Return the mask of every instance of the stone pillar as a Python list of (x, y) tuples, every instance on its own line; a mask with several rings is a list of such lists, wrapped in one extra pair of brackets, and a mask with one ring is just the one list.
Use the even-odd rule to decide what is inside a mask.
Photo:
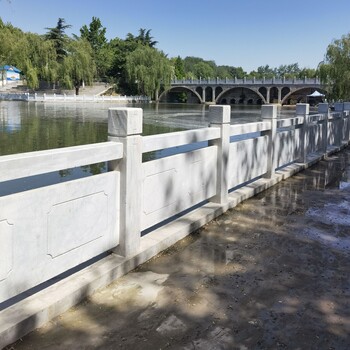
[(212, 102), (215, 103), (215, 90), (216, 89), (212, 88)]
[(270, 89), (272, 88), (268, 87), (266, 88), (267, 90), (267, 95), (266, 100), (268, 101), (266, 101), (268, 105), (270, 102)]
[(278, 90), (278, 104), (281, 104), (282, 96), (281, 98), (282, 92), (282, 88), (279, 87)]
[(327, 153), (328, 143), (328, 123), (329, 111), (329, 107), (328, 103), (320, 103), (318, 106), (318, 113), (324, 115), (323, 125), (322, 132), (322, 151), (325, 155)]
[(275, 152), (276, 145), (277, 125), (277, 104), (273, 104), (269, 105), (261, 105), (261, 116), (266, 122), (268, 119), (271, 123), (271, 129), (266, 131), (262, 133), (262, 135), (268, 135), (267, 166), (267, 171), (264, 177), (267, 178), (273, 178), (275, 174), (275, 171), (277, 167), (277, 158)]
[(296, 106), (296, 116), (298, 117), (302, 117), (304, 118), (304, 122), (300, 130), (300, 156), (299, 160), (302, 164), (307, 162), (307, 154), (309, 138), (309, 134), (308, 130), (309, 126), (309, 104), (299, 103)]
[(205, 103), (206, 101), (206, 94), (205, 89), (207, 88), (203, 87), (202, 92), (202, 103)]
[(343, 137), (343, 131), (345, 122), (344, 121), (344, 112), (343, 114), (344, 108), (344, 103), (341, 103), (339, 102), (334, 104), (334, 112), (339, 113), (339, 116), (335, 117), (337, 118), (334, 122), (336, 123), (335, 140), (335, 144), (336, 146), (340, 146), (342, 145)]
[(210, 201), (217, 203), (224, 204), (228, 202), (228, 162), (229, 158), (230, 138), (230, 130), (231, 108), (229, 105), (218, 105), (216, 106), (209, 106), (209, 112), (210, 126), (215, 127), (219, 127), (221, 130), (221, 139), (211, 140), (210, 145), (214, 145), (217, 146), (217, 184), (216, 195)]
[(350, 102), (344, 102), (344, 113), (346, 116), (347, 124), (345, 130), (345, 139), (346, 143), (349, 143), (350, 139)]
[(122, 107), (118, 108), (110, 108), (108, 119), (108, 140), (123, 143), (123, 159), (116, 161), (109, 162), (109, 169), (121, 172), (120, 173), (120, 241), (118, 253), (124, 256), (131, 256), (136, 254), (140, 247), (141, 224), (142, 180), (142, 124), (143, 112), (141, 108), (131, 108)]

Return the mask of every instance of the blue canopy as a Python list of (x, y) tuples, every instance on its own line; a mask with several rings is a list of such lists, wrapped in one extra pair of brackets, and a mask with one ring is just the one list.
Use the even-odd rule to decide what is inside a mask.
[(0, 66), (0, 70), (12, 71), (16, 73), (22, 73), (20, 72), (22, 71), (17, 68), (13, 66), (9, 65), (3, 65), (5, 66)]

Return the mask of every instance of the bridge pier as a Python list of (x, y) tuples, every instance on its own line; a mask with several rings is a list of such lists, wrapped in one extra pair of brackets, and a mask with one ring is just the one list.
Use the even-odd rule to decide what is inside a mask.
[(266, 103), (270, 103), (270, 87), (267, 87), (267, 92)]

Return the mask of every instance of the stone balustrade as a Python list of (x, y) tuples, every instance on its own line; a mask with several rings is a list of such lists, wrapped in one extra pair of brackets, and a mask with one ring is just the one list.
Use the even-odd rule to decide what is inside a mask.
[[(211, 125), (207, 128), (142, 137), (142, 125), (143, 111), (139, 108), (110, 108), (108, 122), (109, 140), (104, 143), (4, 156), (0, 157), (0, 186), (6, 186), (7, 182), (19, 179), (27, 180), (38, 175), (100, 162), (108, 162), (108, 171), (100, 174), (11, 194), (0, 197), (0, 311), (0, 347), (4, 346), (24, 333), (46, 321), (65, 309), (62, 301), (58, 309), (34, 324), (24, 327), (26, 319), (30, 324), (30, 315), (21, 315), (20, 326), (9, 328), (9, 315), (12, 311), (9, 300), (98, 256), (113, 254), (126, 264), (118, 273), (109, 273), (101, 283), (107, 284), (113, 279), (155, 255), (230, 208), (314, 163), (328, 154), (348, 145), (350, 137), (350, 102), (334, 105), (335, 111), (331, 113), (328, 104), (320, 104), (318, 114), (309, 114), (309, 104), (297, 104), (295, 117), (284, 119), (277, 118), (277, 105), (262, 105), (262, 122), (237, 125), (230, 125), (230, 106), (209, 106)], [(167, 156), (148, 161), (142, 161), (142, 154), (175, 147), (178, 151)], [(95, 289), (86, 287), (80, 297), (74, 296), (75, 303)], [(95, 275), (103, 275), (101, 268)]]

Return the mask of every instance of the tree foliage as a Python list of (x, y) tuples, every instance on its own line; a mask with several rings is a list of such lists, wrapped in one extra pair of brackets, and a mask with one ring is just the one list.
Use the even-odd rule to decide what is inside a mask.
[[(106, 29), (99, 18), (93, 16), (90, 24), (80, 27), (80, 36), (69, 37), (66, 33), (66, 29), (70, 28), (63, 18), (59, 18), (55, 27), (48, 28), (45, 35), (24, 32), (8, 23), (4, 23), (0, 17), (0, 65), (8, 64), (17, 66), (22, 71), (26, 78), (28, 87), (37, 88), (40, 82), (45, 81), (66, 88), (75, 88), (78, 94), (81, 84), (88, 84), (97, 79), (115, 83), (118, 92), (124, 94), (144, 94), (154, 97), (163, 88), (168, 87), (171, 78), (199, 79), (216, 78), (224, 79), (243, 78), (294, 78), (315, 77), (318, 70), (307, 68), (300, 68), (297, 63), (284, 65), (274, 68), (264, 64), (248, 74), (240, 67), (225, 65), (218, 65), (212, 60), (207, 60), (193, 56), (168, 58), (163, 52), (155, 47), (158, 42), (152, 37), (150, 29), (140, 28), (136, 35), (128, 33), (124, 39), (116, 37), (108, 41), (106, 37)], [(347, 50), (349, 37), (347, 36), (329, 46), (324, 64), (321, 68), (323, 80), (330, 86), (335, 83), (334, 89), (330, 87), (334, 96), (343, 96), (348, 89), (348, 72), (349, 62), (345, 59), (349, 57)]]
[(337, 100), (346, 100), (350, 99), (350, 32), (349, 34), (342, 36), (341, 39), (336, 39), (328, 46), (324, 61), (320, 66), (320, 74), (321, 80), (327, 88), (330, 98)]
[(63, 86), (69, 89), (75, 88), (77, 94), (79, 94), (79, 89), (83, 82), (86, 84), (91, 85), (95, 72), (95, 67), (92, 56), (92, 49), (88, 41), (84, 39), (79, 39), (75, 40), (71, 40), (67, 48), (68, 53), (60, 67), (59, 74), (60, 80)]
[(168, 87), (172, 76), (173, 70), (169, 60), (164, 53), (149, 46), (139, 46), (138, 48), (127, 56), (126, 63), (126, 67), (129, 83), (137, 86), (139, 93), (150, 96), (155, 97), (159, 91), (161, 86)]
[(80, 29), (81, 38), (87, 40), (90, 44), (92, 48), (93, 52), (93, 56), (96, 66), (96, 72), (98, 77), (102, 79), (107, 79), (107, 74), (111, 67), (113, 58), (113, 52), (110, 46), (107, 41), (106, 36), (106, 28), (102, 26), (100, 19), (96, 17), (92, 17), (92, 20), (89, 26), (85, 25)]
[(127, 34), (126, 40), (131, 42), (135, 42), (136, 43), (144, 46), (148, 46), (154, 48), (155, 46), (158, 42), (153, 40), (153, 38), (150, 33), (151, 33), (151, 30), (149, 29), (140, 28), (139, 30), (139, 34), (136, 36), (130, 33)]
[(46, 39), (52, 41), (54, 45), (56, 51), (57, 61), (61, 62), (67, 54), (66, 47), (66, 46), (68, 42), (68, 37), (65, 33), (65, 30), (71, 27), (71, 25), (65, 24), (65, 19), (59, 17), (56, 27), (50, 28), (46, 28), (48, 31), (46, 35)]

